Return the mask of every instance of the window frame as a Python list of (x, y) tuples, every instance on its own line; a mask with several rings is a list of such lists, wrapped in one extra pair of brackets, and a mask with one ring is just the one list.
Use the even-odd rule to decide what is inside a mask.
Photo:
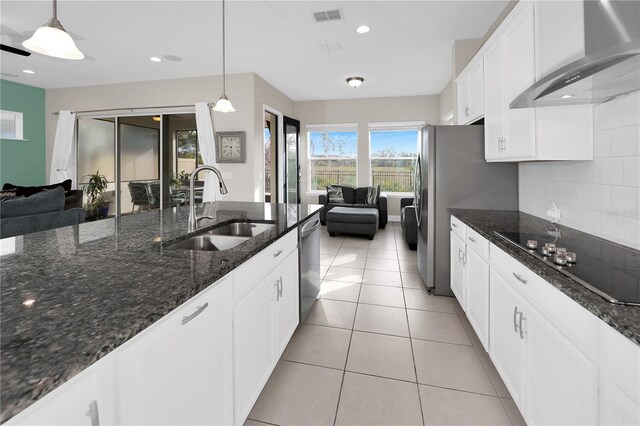
[(3, 140), (24, 140), (23, 117), (24, 114), (21, 112), (6, 110), (0, 110), (0, 113), (6, 114), (14, 116), (15, 128), (15, 133), (14, 137), (10, 137), (6, 138), (2, 137)]
[[(309, 195), (322, 194), (327, 191), (323, 189), (313, 189), (312, 186), (311, 171), (312, 173), (311, 163), (312, 159), (310, 145), (311, 140), (310, 135), (311, 133), (334, 132), (351, 132), (355, 134), (356, 145), (355, 148), (355, 157), (353, 158), (355, 161), (355, 185), (357, 186), (359, 174), (359, 168), (358, 164), (359, 160), (359, 145), (358, 141), (359, 133), (357, 123), (342, 123), (338, 124), (306, 124), (306, 161), (306, 181), (307, 189), (306, 193)], [(335, 157), (335, 159), (351, 159), (351, 157)]]
[[(406, 122), (393, 122), (371, 123), (368, 124), (368, 157), (369, 169), (368, 184), (373, 187), (373, 171), (372, 160), (374, 159), (372, 156), (372, 137), (371, 139), (372, 132), (397, 131), (416, 131), (416, 149), (420, 136), (420, 132), (422, 128), (426, 123), (423, 121), (408, 121)], [(381, 189), (382, 192), (392, 197), (398, 197), (413, 196), (414, 194), (412, 190), (404, 192), (394, 191), (384, 191)], [(417, 159), (418, 154), (416, 151), (416, 155), (413, 159)]]

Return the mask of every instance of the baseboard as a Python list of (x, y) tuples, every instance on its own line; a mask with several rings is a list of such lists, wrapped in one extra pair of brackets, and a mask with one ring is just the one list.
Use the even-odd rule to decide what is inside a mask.
[(401, 215), (388, 215), (388, 222), (400, 222)]

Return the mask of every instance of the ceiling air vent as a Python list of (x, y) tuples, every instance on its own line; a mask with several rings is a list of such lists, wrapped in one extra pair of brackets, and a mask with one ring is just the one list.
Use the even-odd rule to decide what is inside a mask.
[(324, 41), (316, 43), (316, 48), (321, 52), (325, 53), (330, 52), (334, 52), (342, 50), (343, 48), (341, 43), (340, 40), (334, 40), (330, 41)]
[(331, 21), (342, 20), (343, 18), (341, 9), (337, 9), (333, 10), (323, 11), (313, 13), (314, 18), (316, 22), (326, 22)]

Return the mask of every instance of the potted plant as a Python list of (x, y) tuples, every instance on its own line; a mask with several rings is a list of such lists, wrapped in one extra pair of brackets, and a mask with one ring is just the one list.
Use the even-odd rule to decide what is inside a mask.
[(95, 174), (90, 174), (83, 177), (85, 181), (83, 190), (87, 196), (87, 202), (85, 206), (87, 213), (87, 219), (93, 219), (102, 216), (106, 216), (108, 213), (108, 203), (105, 210), (105, 201), (102, 194), (107, 188), (108, 183), (106, 178), (104, 175), (100, 174), (98, 169)]

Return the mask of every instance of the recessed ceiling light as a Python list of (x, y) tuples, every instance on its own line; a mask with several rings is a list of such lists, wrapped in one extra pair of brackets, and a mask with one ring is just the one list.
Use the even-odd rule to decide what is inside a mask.
[(371, 28), (369, 26), (363, 25), (361, 26), (360, 26), (355, 30), (360, 34), (365, 34), (369, 32), (370, 32)]
[(559, 98), (564, 99), (568, 99), (574, 97), (574, 95), (572, 94), (567, 94), (563, 95)]
[(363, 83), (364, 79), (365, 78), (359, 77), (350, 77), (346, 79), (347, 82), (350, 86), (355, 88), (360, 86)]
[(21, 71), (24, 73), (29, 74), (35, 74), (35, 71), (29, 69), (25, 69)]
[(158, 57), (150, 57), (149, 59), (153, 62), (162, 62), (162, 59)]

